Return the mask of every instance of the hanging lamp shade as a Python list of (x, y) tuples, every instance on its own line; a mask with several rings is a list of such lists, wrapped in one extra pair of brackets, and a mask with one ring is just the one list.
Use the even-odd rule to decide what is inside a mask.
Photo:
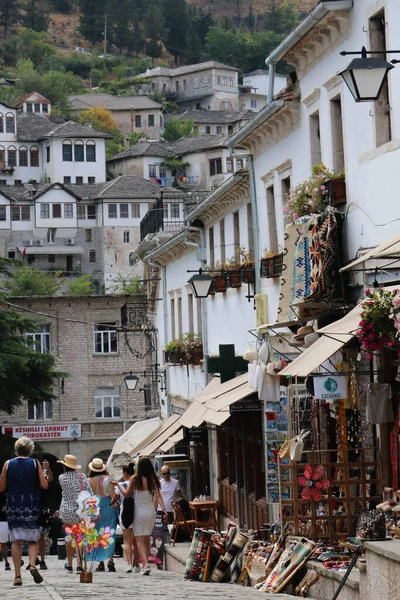
[(374, 101), (378, 99), (389, 72), (394, 66), (382, 58), (368, 57), (365, 47), (363, 47), (360, 58), (354, 58), (345, 70), (339, 73), (345, 82), (356, 102), (366, 102)]
[(188, 282), (190, 286), (194, 296), (197, 298), (204, 298), (208, 297), (213, 281), (213, 279), (208, 273), (204, 273), (200, 267), (199, 273), (194, 275), (190, 278)]

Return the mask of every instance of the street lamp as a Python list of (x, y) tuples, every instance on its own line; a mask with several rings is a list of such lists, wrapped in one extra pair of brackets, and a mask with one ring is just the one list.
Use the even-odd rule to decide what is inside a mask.
[(136, 388), (139, 380), (138, 376), (131, 373), (125, 377), (124, 380), (126, 386), (129, 391), (134, 391)]
[(211, 286), (214, 280), (208, 273), (203, 273), (202, 267), (200, 268), (198, 274), (193, 275), (188, 282), (190, 286), (194, 296), (197, 298), (207, 298), (210, 292)]
[(368, 57), (367, 54), (386, 54), (386, 51), (367, 51), (364, 46), (360, 52), (351, 52), (343, 51), (340, 55), (357, 54), (361, 54), (361, 58), (354, 58), (345, 70), (339, 73), (348, 87), (356, 102), (365, 102), (374, 101), (378, 99), (389, 71), (395, 67), (382, 58), (372, 57)]

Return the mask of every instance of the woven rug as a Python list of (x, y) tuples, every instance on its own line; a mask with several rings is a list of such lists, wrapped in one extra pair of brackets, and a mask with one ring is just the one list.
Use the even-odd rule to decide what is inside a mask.
[[(187, 578), (191, 580), (198, 581), (201, 573), (204, 567), (207, 555), (208, 548), (213, 534), (209, 531), (201, 529), (196, 545), (194, 549), (194, 553), (190, 570), (188, 574)], [(193, 543), (191, 547), (192, 550)]]
[(217, 564), (214, 569), (211, 576), (211, 581), (216, 582), (222, 582), (225, 578), (234, 562), (243, 549), (246, 545), (250, 539), (250, 537), (242, 533), (237, 533), (233, 541), (229, 547), (226, 553), (219, 559)]
[(200, 538), (201, 533), (201, 529), (195, 529), (194, 532), (189, 553), (186, 564), (184, 574), (184, 579), (188, 579), (191, 570), (194, 564), (194, 559), (196, 551), (197, 546)]
[(343, 293), (341, 289), (342, 281), (339, 271), (340, 265), (338, 259), (340, 251), (339, 246), (340, 237), (336, 218), (334, 214), (329, 214), (318, 218), (318, 224), (313, 227), (310, 251), (311, 271), (311, 281), (310, 292), (307, 299), (316, 301), (333, 299), (335, 297), (342, 297)]
[[(306, 223), (302, 223), (298, 228), (299, 232), (301, 227), (301, 234), (297, 241), (293, 267), (293, 276), (291, 300), (291, 305), (302, 302), (310, 294), (311, 276), (310, 248), (312, 243), (312, 233), (316, 218), (314, 217)], [(294, 320), (299, 318), (295, 307), (290, 310), (289, 318)]]
[(294, 260), (296, 248), (296, 243), (299, 238), (301, 231), (297, 225), (291, 223), (286, 226), (284, 237), (284, 247), (282, 273), (280, 285), (280, 296), (277, 320), (281, 322), (289, 320), (291, 298), (292, 296), (292, 287)]

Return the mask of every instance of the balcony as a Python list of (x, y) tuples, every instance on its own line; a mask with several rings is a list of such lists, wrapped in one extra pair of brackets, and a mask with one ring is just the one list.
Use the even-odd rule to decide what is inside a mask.
[(161, 196), (153, 205), (152, 209), (150, 209), (140, 223), (140, 241), (143, 241), (148, 234), (154, 234), (163, 231), (178, 231), (185, 226), (184, 213), (184, 203), (182, 198), (176, 198), (176, 201), (167, 200)]
[(13, 173), (14, 169), (15, 171), (16, 165), (14, 164), (7, 163), (3, 162), (0, 162), (0, 172), (6, 172)]

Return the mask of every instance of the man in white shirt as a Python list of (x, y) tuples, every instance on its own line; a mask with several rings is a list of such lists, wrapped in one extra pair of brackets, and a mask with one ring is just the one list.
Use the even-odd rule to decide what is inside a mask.
[(168, 523), (173, 523), (174, 519), (172, 502), (180, 498), (182, 498), (182, 494), (178, 480), (171, 478), (170, 470), (168, 466), (163, 466), (161, 469), (161, 473), (162, 477), (160, 481), (160, 492), (162, 497), (163, 497), (167, 513), (168, 513)]

